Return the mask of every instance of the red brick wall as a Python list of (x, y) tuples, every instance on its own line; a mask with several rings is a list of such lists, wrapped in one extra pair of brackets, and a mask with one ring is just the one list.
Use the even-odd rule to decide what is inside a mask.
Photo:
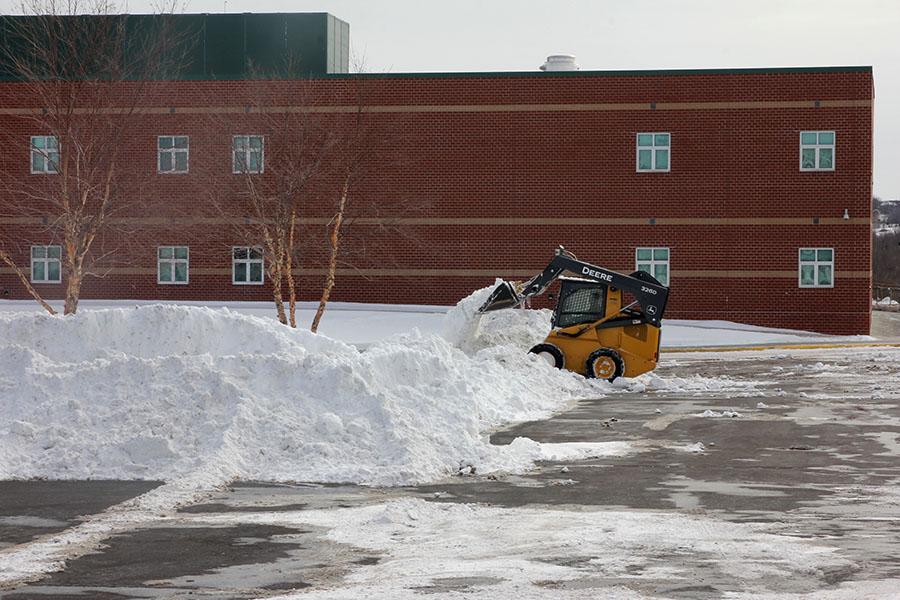
[[(370, 115), (393, 139), (355, 193), (365, 207), (380, 206), (379, 215), (422, 218), (567, 219), (567, 224), (406, 224), (403, 236), (368, 225), (355, 226), (367, 240), (367, 254), (353, 258), (354, 267), (375, 270), (367, 277), (342, 274), (332, 299), (346, 301), (451, 304), (493, 277), (449, 274), (412, 278), (409, 270), (435, 269), (504, 274), (541, 270), (561, 243), (585, 260), (622, 271), (633, 271), (636, 246), (668, 246), (671, 250), (672, 291), (667, 317), (729, 320), (838, 333), (868, 333), (871, 250), (870, 229), (873, 83), (870, 71), (622, 75), (581, 73), (575, 76), (407, 76), (327, 79), (310, 82), (268, 82), (265, 88), (272, 105), (296, 104), (298, 96), (322, 105), (350, 104), (362, 89), (368, 106), (420, 107)], [(176, 108), (173, 114), (149, 114), (129, 153), (130, 162), (156, 173), (156, 135), (191, 135), (191, 174), (152, 176), (141, 191), (149, 200), (171, 199), (173, 215), (199, 211), (210, 172), (231, 179), (229, 135), (253, 132), (257, 114), (230, 113), (228, 130), (210, 134), (208, 118), (183, 110), (256, 105), (260, 82), (168, 82), (156, 85), (147, 105)], [(148, 269), (148, 274), (112, 275), (86, 283), (84, 298), (177, 299), (268, 299), (269, 287), (233, 286), (228, 273), (200, 274), (195, 269), (230, 269), (229, 247), (240, 242), (224, 231), (152, 226), (142, 233), (146, 239), (129, 244), (129, 267)], [(797, 249), (805, 247), (834, 247), (836, 276), (834, 289), (799, 289), (797, 282)], [(834, 172), (798, 171), (800, 130), (835, 130), (837, 138)], [(635, 133), (646, 131), (671, 132), (671, 173), (635, 173)], [(188, 286), (159, 286), (154, 276), (156, 243), (191, 245), (191, 274)], [(39, 134), (19, 117), (0, 113), (0, 126), (9, 140), (21, 139), (0, 160), (12, 176), (28, 177), (27, 135)], [(306, 226), (303, 268), (322, 269), (323, 224)], [(13, 242), (40, 240), (40, 227), (12, 225), (0, 210), (0, 235)], [(0, 84), (0, 107), (35, 107), (18, 84)], [(0, 294), (21, 299), (26, 292), (11, 274), (0, 271)], [(300, 289), (304, 300), (318, 295), (319, 276), (303, 276)], [(305, 217), (328, 217), (328, 201), (310, 201)], [(27, 266), (27, 243), (12, 251)], [(60, 296), (60, 286), (39, 286), (50, 297)], [(586, 224), (583, 219), (621, 220), (605, 224)], [(807, 106), (758, 104), (808, 101)], [(617, 105), (589, 109), (561, 105)]]

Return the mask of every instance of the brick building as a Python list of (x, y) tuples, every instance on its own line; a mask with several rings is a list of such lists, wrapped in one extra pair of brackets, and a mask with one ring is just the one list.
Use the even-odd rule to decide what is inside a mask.
[[(846, 334), (868, 333), (870, 316), (872, 147), (874, 88), (871, 67), (710, 70), (451, 73), (354, 75), (329, 72), (267, 82), (265, 104), (281, 111), (311, 86), (332, 99), (315, 107), (319, 113), (351, 117), (360, 84), (366, 89), (365, 114), (388, 130), (396, 130), (395, 146), (355, 191), (373, 210), (352, 222), (357, 235), (379, 240), (339, 273), (332, 300), (368, 302), (450, 304), (499, 277), (525, 279), (544, 267), (560, 243), (584, 260), (622, 271), (648, 269), (671, 288), (668, 318), (715, 319)], [(147, 218), (145, 227), (155, 241), (130, 250), (134, 262), (85, 283), (83, 298), (226, 300), (266, 300), (271, 297), (257, 260), (210, 220), (191, 221), (190, 209), (201, 197), (210, 171), (232, 179), (236, 152), (249, 161), (266, 160), (253, 133), (256, 116), (243, 100), (253, 82), (245, 78), (191, 78), (156, 83), (146, 102), (146, 127), (130, 151), (130, 160), (152, 174), (142, 193), (171, 199), (174, 213)], [(42, 107), (15, 81), (0, 83), (0, 129), (21, 143), (3, 153), (4, 170), (22, 177), (47, 177), (33, 144), (51, 144), (21, 116)], [(46, 297), (61, 296), (54, 239), (38, 245), (42, 224), (7, 211), (0, 215), (0, 236), (29, 242), (11, 246), (20, 265), (31, 265), (32, 280)], [(331, 214), (312, 204), (303, 218), (306, 246), (299, 268), (302, 300), (317, 297), (324, 267), (320, 241)], [(0, 269), (0, 296), (25, 299), (27, 292), (9, 269)], [(218, 138), (205, 134), (202, 115), (228, 115)]]

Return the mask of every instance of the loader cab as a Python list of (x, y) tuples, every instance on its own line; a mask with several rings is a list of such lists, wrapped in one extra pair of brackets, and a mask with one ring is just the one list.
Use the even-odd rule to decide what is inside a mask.
[(606, 284), (586, 279), (560, 277), (560, 287), (558, 299), (551, 322), (554, 328), (563, 328), (575, 325), (597, 321), (606, 317), (609, 302), (608, 298), (609, 288)]

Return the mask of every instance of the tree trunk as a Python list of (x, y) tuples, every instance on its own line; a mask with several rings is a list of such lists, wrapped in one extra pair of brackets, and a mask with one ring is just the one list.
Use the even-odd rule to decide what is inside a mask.
[(296, 293), (295, 282), (293, 272), (293, 261), (294, 239), (296, 220), (296, 210), (291, 214), (291, 221), (288, 242), (288, 249), (285, 259), (285, 274), (288, 288), (289, 304), (289, 320), (291, 328), (296, 328)]
[(67, 280), (65, 304), (64, 305), (64, 315), (68, 315), (76, 313), (80, 295), (80, 290), (83, 278), (80, 265), (72, 269), (69, 274)]
[(7, 252), (0, 250), (0, 259), (10, 267), (17, 275), (31, 296), (51, 315), (57, 315), (55, 309), (46, 302), (32, 285), (29, 279), (26, 275), (14, 262)]
[(289, 323), (292, 328), (296, 328), (296, 291), (294, 278), (292, 268), (292, 264), (290, 260), (288, 260), (286, 271), (286, 278), (288, 290), (289, 318)]
[(329, 261), (326, 278), (319, 304), (311, 326), (311, 332), (316, 333), (335, 282), (335, 276), (339, 247), (339, 239), (348, 193), (349, 181), (345, 180), (342, 190), (337, 211), (334, 218), (332, 230), (330, 236), (330, 252)]
[(284, 307), (282, 292), (282, 269), (279, 265), (271, 274), (273, 299), (275, 304), (278, 321), (286, 325), (288, 322)]

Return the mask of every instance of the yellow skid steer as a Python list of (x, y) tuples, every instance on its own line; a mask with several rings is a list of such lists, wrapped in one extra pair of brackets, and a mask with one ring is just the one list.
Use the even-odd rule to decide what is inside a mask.
[[(669, 289), (649, 274), (640, 270), (626, 275), (583, 262), (560, 246), (551, 262), (543, 271), (525, 283), (501, 283), (479, 309), (480, 313), (506, 308), (521, 307), (528, 299), (541, 294), (558, 278), (562, 281), (552, 320), (552, 330), (544, 341), (530, 350), (556, 367), (579, 373), (587, 377), (613, 380), (620, 376), (633, 377), (653, 370), (658, 362), (661, 320), (668, 300)], [(577, 277), (561, 277), (564, 272), (572, 273)]]

